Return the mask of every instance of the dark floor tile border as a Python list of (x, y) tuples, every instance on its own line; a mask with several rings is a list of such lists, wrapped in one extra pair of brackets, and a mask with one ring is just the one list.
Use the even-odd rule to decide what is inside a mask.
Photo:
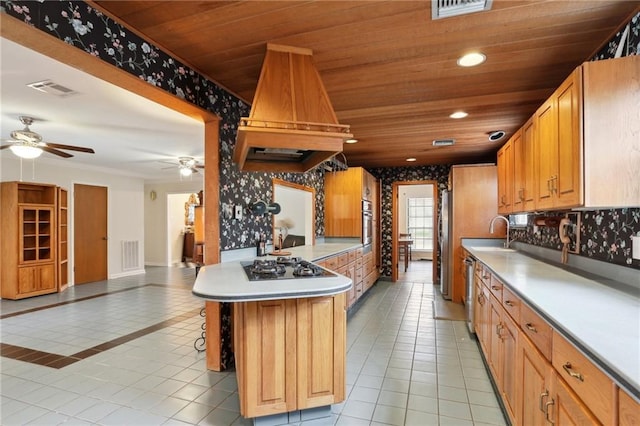
[(36, 312), (42, 310), (53, 308), (69, 304), (75, 303), (92, 299), (105, 296), (138, 289), (151, 286), (156, 287), (171, 287), (167, 285), (155, 284), (145, 284), (134, 287), (106, 292), (84, 297), (77, 298), (77, 299), (59, 302), (48, 305), (44, 305), (40, 307), (29, 308), (24, 310), (2, 315), (0, 315), (0, 320), (29, 313)]
[(0, 356), (43, 366), (59, 369), (102, 352), (113, 348), (151, 333), (173, 325), (188, 319), (200, 313), (201, 307), (193, 310), (160, 322), (142, 329), (84, 350), (69, 356), (60, 355), (8, 344), (0, 342)]

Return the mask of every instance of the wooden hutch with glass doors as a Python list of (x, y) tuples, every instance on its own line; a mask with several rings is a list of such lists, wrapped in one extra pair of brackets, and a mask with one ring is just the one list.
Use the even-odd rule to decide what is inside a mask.
[(0, 200), (2, 216), (0, 220), (1, 225), (0, 252), (2, 263), (0, 271), (1, 283), (0, 289), (2, 299), (19, 299), (57, 292), (65, 289), (68, 283), (68, 193), (65, 189), (49, 184), (17, 182), (1, 182)]

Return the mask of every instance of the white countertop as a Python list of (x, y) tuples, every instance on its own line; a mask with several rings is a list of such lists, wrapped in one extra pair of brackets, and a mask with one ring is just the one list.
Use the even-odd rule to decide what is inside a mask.
[[(239, 261), (204, 266), (200, 269), (192, 290), (195, 296), (209, 300), (228, 302), (238, 302), (323, 296), (341, 293), (350, 289), (352, 285), (352, 279), (339, 274), (333, 277), (326, 277), (257, 281), (249, 281)], [(316, 261), (346, 251), (361, 247), (361, 244), (347, 243), (325, 243), (312, 246), (302, 246), (282, 249), (291, 252), (292, 256), (300, 257), (305, 260)], [(274, 259), (273, 255), (260, 258), (261, 259)], [(251, 261), (257, 258), (252, 257), (243, 260)]]
[(640, 295), (624, 292), (512, 250), (468, 245), (463, 243), (463, 247), (489, 268), (511, 289), (544, 318), (561, 334), (571, 341), (620, 385), (640, 399)]

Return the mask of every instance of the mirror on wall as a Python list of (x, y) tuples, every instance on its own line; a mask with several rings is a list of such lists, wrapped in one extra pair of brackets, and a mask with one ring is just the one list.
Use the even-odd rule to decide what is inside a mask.
[(293, 183), (278, 179), (273, 179), (272, 183), (273, 187), (273, 202), (279, 204), (281, 208), (279, 214), (273, 216), (273, 239), (275, 248), (280, 249), (303, 245), (313, 245), (315, 238), (315, 191), (313, 188)]

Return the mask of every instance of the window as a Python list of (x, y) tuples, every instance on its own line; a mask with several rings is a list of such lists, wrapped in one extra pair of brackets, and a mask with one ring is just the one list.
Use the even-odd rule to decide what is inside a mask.
[(433, 246), (433, 198), (407, 198), (407, 216), (408, 232), (411, 233), (413, 241), (413, 250), (432, 250)]

